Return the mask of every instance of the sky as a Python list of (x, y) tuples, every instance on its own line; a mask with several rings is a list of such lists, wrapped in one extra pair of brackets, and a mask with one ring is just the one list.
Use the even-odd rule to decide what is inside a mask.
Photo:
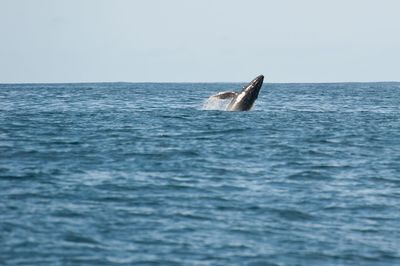
[(0, 83), (77, 82), (238, 82), (247, 81), (260, 74), (264, 74), (267, 82), (299, 82), (400, 81), (400, 0), (333, 0), (329, 1), (313, 0), (92, 0), (0, 0)]

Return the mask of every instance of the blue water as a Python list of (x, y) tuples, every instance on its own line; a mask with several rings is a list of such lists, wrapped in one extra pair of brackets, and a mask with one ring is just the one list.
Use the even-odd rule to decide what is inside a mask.
[(5, 265), (400, 265), (400, 83), (292, 84), (265, 84), (253, 110), (249, 112), (229, 112), (202, 109), (203, 102), (210, 95), (219, 91), (240, 89), (241, 84), (161, 84), (103, 83), (99, 84), (50, 84), (0, 85), (0, 264)]

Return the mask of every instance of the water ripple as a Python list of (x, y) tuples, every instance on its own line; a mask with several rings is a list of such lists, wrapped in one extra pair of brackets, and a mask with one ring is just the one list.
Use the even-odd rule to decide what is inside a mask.
[(399, 85), (391, 83), (347, 84), (265, 84), (253, 110), (249, 112), (224, 112), (220, 110), (202, 110), (201, 104), (210, 94), (238, 87), (242, 84), (148, 84), (109, 83), (105, 84), (26, 84), (0, 85), (0, 245), (0, 264), (9, 265), (248, 265), (400, 265), (399, 223), (400, 219), (400, 166), (400, 108)]

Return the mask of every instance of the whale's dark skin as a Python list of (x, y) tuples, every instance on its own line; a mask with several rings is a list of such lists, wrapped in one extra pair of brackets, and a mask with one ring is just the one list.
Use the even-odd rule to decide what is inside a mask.
[(247, 111), (251, 109), (255, 101), (258, 97), (259, 91), (261, 90), (264, 78), (264, 75), (259, 75), (248, 84), (239, 92), (221, 92), (210, 97), (221, 99), (232, 99), (228, 106), (226, 110), (229, 111)]

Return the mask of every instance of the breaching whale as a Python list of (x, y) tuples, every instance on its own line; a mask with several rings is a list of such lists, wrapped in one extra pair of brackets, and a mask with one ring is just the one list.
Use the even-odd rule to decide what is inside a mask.
[(259, 75), (249, 83), (239, 92), (221, 92), (217, 94), (210, 96), (210, 98), (225, 99), (232, 99), (226, 109), (228, 111), (247, 111), (251, 109), (254, 103), (257, 98), (260, 91), (263, 83), (264, 77), (263, 75)]

